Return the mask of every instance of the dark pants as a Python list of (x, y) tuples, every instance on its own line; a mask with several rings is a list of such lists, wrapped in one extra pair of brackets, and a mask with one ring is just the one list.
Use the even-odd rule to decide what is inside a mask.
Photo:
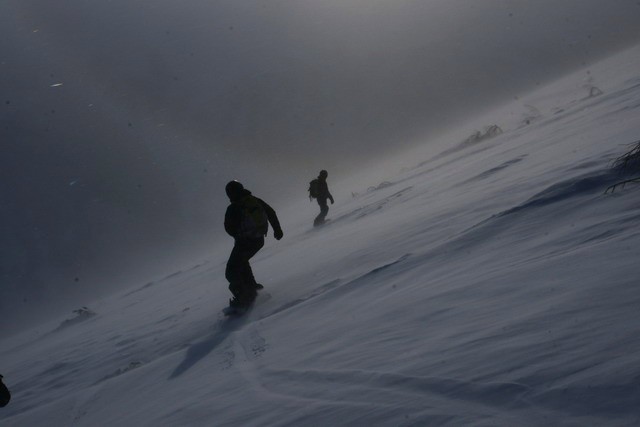
[(242, 302), (250, 302), (254, 300), (256, 295), (256, 283), (249, 261), (264, 245), (264, 238), (259, 238), (255, 239), (236, 239), (226, 267), (225, 277), (229, 282), (229, 289), (235, 297)]
[(319, 225), (325, 222), (325, 218), (328, 213), (329, 209), (327, 202), (327, 199), (322, 199), (318, 198), (317, 201), (319, 205), (321, 210), (317, 217), (316, 217), (314, 221), (314, 225)]

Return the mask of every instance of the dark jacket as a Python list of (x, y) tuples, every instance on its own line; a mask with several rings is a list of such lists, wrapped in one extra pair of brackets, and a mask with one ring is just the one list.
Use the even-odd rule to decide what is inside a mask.
[(244, 228), (243, 219), (245, 215), (245, 211), (249, 205), (252, 209), (257, 205), (261, 207), (266, 215), (268, 222), (274, 228), (274, 236), (278, 239), (282, 237), (282, 230), (278, 218), (274, 209), (261, 199), (251, 195), (250, 191), (244, 189), (240, 195), (232, 200), (226, 211), (224, 224), (226, 232), (235, 239), (252, 238), (258, 238), (262, 236), (266, 236), (268, 229), (266, 222), (258, 225), (257, 233), (253, 235), (246, 235)]
[(324, 200), (326, 201), (328, 199), (332, 201), (332, 204), (334, 200), (333, 197), (329, 191), (328, 186), (326, 179), (322, 179), (322, 177), (318, 177), (317, 179), (318, 183), (318, 195), (317, 199)]

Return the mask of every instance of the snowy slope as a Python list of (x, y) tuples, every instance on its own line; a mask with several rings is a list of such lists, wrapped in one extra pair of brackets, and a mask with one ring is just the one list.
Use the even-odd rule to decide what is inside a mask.
[[(310, 425), (531, 426), (640, 425), (640, 325), (638, 279), (640, 187), (629, 186), (606, 196), (603, 190), (620, 178), (609, 163), (640, 138), (640, 46), (556, 82), (479, 119), (477, 124), (499, 123), (505, 133), (472, 145), (458, 146), (457, 131), (437, 142), (448, 151), (442, 156), (426, 148), (405, 155), (403, 172), (392, 174), (384, 164), (372, 174), (370, 190), (360, 189), (360, 195), (339, 197), (330, 212), (331, 222), (319, 230), (309, 226), (318, 207), (303, 202), (280, 208), (286, 238), (270, 242), (252, 263), (257, 277), (266, 287), (256, 307), (244, 318), (228, 319), (219, 314), (228, 297), (223, 269), (230, 244), (215, 251), (204, 262), (88, 306), (94, 312), (63, 323), (62, 318), (2, 341), (0, 351), (1, 372), (14, 394), (12, 403), (0, 412), (1, 426), (293, 426)], [(329, 183), (335, 188), (348, 189), (348, 183)], [(595, 85), (603, 94), (589, 97)]]

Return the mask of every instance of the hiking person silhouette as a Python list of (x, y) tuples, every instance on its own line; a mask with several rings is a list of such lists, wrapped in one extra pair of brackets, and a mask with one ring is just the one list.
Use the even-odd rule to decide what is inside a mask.
[(334, 200), (328, 188), (326, 180), (328, 176), (328, 172), (325, 170), (321, 170), (318, 177), (315, 181), (317, 182), (315, 192), (317, 201), (320, 208), (320, 212), (314, 221), (314, 226), (322, 225), (325, 221), (325, 218), (328, 213), (329, 209), (327, 202), (327, 200), (331, 200), (331, 204), (334, 204)]
[(234, 240), (234, 246), (226, 266), (225, 276), (229, 283), (229, 289), (234, 296), (230, 301), (230, 307), (239, 308), (247, 307), (252, 304), (256, 297), (257, 291), (264, 286), (257, 283), (254, 277), (249, 261), (264, 245), (264, 238), (267, 234), (269, 223), (273, 227), (275, 239), (279, 240), (284, 236), (275, 210), (264, 201), (254, 196), (239, 181), (229, 181), (225, 189), (231, 203), (226, 210), (224, 224), (225, 230)]

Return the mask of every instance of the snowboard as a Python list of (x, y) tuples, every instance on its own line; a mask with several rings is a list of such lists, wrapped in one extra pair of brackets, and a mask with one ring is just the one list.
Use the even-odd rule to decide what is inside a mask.
[[(252, 310), (252, 308), (257, 304), (255, 303), (267, 300), (272, 296), (268, 293), (260, 293), (256, 298), (251, 304), (247, 306), (237, 307), (228, 306), (223, 309), (223, 314), (228, 317), (238, 317), (243, 316)], [(262, 289), (261, 287), (257, 289)]]
[(223, 314), (228, 317), (237, 317), (245, 315), (254, 305), (255, 301), (253, 303), (247, 306), (237, 307), (228, 306), (223, 309)]
[(314, 222), (313, 226), (314, 228), (318, 228), (328, 224), (331, 220), (330, 218), (328, 219), (326, 219), (321, 222), (316, 223)]

